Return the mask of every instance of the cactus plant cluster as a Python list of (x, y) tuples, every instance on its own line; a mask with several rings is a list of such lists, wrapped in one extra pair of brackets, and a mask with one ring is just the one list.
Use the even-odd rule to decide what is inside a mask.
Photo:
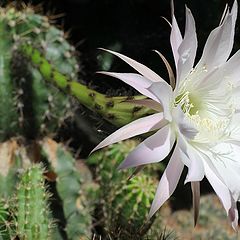
[(159, 166), (151, 167), (147, 167), (141, 174), (129, 179), (132, 174), (131, 170), (125, 170), (120, 173), (117, 169), (118, 166), (132, 149), (138, 144), (138, 140), (129, 140), (124, 142), (112, 145), (90, 156), (87, 162), (90, 166), (95, 166), (96, 181), (100, 184), (99, 199), (99, 207), (102, 211), (99, 217), (106, 229), (111, 232), (119, 232), (121, 237), (138, 236), (139, 240), (144, 235), (150, 227), (152, 222), (147, 220), (149, 209), (155, 193), (157, 182), (157, 171)]
[[(2, 144), (1, 148), (6, 149), (6, 154), (1, 157), (8, 159), (5, 164), (7, 171), (1, 171), (0, 175), (2, 182), (0, 189), (2, 205), (0, 205), (0, 235), (4, 240), (16, 236), (20, 239), (34, 240), (35, 239), (52, 239), (56, 240), (65, 239), (88, 239), (91, 237), (92, 223), (92, 215), (90, 205), (93, 196), (92, 192), (95, 191), (90, 172), (86, 167), (82, 166), (79, 170), (75, 165), (74, 159), (69, 152), (64, 149), (65, 148), (48, 137), (40, 141), (35, 148), (30, 150), (26, 144), (13, 139)], [(52, 188), (48, 179), (56, 184), (56, 191)], [(63, 217), (55, 215), (61, 211), (63, 212)], [(59, 197), (58, 204), (51, 204)], [(8, 202), (10, 207), (6, 208)], [(51, 173), (54, 178), (50, 177)], [(8, 189), (7, 193), (4, 189)]]
[[(146, 168), (142, 173), (129, 180), (130, 172), (126, 171), (119, 173), (116, 168), (132, 148), (138, 143), (134, 140), (120, 143), (105, 149), (91, 156), (85, 161), (77, 161), (66, 148), (51, 138), (56, 132), (66, 119), (73, 116), (73, 102), (70, 95), (74, 97), (82, 104), (93, 111), (97, 112), (110, 122), (119, 126), (145, 115), (153, 111), (136, 102), (129, 102), (129, 97), (110, 97), (92, 90), (76, 81), (79, 67), (74, 48), (65, 40), (63, 32), (51, 25), (47, 18), (35, 13), (32, 9), (28, 8), (18, 11), (12, 7), (0, 8), (0, 47), (1, 71), (0, 102), (0, 198), (0, 237), (5, 240), (11, 239), (30, 240), (40, 239), (66, 240), (89, 239), (100, 232), (105, 236), (109, 234), (130, 240), (134, 236), (140, 239), (145, 235), (152, 223), (147, 221), (147, 215), (154, 194), (157, 181), (159, 168)], [(135, 96), (134, 100), (142, 100), (143, 96)]]

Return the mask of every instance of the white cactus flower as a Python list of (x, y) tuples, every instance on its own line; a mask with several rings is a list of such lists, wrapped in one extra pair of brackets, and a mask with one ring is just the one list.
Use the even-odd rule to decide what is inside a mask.
[(133, 87), (150, 99), (142, 100), (139, 103), (158, 111), (154, 114), (137, 120), (119, 129), (100, 143), (94, 150), (98, 149), (122, 140), (151, 131), (156, 131), (153, 135), (149, 137), (136, 147), (121, 164), (119, 168), (141, 167), (147, 164), (159, 162), (166, 158), (173, 148), (173, 153), (160, 181), (150, 212), (151, 217), (171, 195), (176, 187), (184, 167), (187, 166), (188, 172), (185, 182), (191, 182), (193, 197), (193, 203), (196, 223), (198, 215), (200, 191), (200, 181), (206, 177), (220, 199), (235, 230), (238, 224), (238, 215), (236, 204), (240, 197), (240, 89), (240, 51), (228, 59), (233, 46), (235, 25), (237, 14), (237, 1), (235, 1), (231, 10), (226, 6), (220, 25), (211, 32), (205, 45), (200, 61), (194, 66), (197, 47), (197, 39), (194, 19), (189, 9), (186, 7), (186, 22), (184, 38), (182, 36), (173, 13), (172, 16), (171, 33), (170, 40), (176, 67), (176, 82), (172, 71), (165, 58), (159, 53), (166, 65), (170, 76), (170, 85), (154, 72), (145, 66), (119, 53), (107, 50), (117, 56), (137, 70), (141, 74), (131, 73), (123, 73), (103, 72), (108, 75), (119, 79)]

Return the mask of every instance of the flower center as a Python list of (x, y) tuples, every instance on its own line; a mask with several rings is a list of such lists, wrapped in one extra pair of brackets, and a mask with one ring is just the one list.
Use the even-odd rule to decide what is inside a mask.
[(230, 101), (226, 102), (227, 98), (226, 96), (229, 95), (228, 89), (224, 90), (224, 97), (220, 98), (214, 93), (215, 89), (206, 87), (204, 91), (199, 90), (195, 88), (194, 81), (199, 79), (195, 79), (194, 70), (184, 81), (180, 89), (180, 93), (175, 99), (174, 103), (174, 107), (180, 106), (186, 117), (191, 123), (198, 132), (192, 141), (197, 143), (210, 143), (214, 144), (222, 139), (228, 135), (228, 127), (232, 118), (231, 105)]
[(191, 93), (188, 91), (186, 91), (178, 96), (175, 100), (175, 106), (180, 105), (182, 109), (185, 114), (190, 116), (198, 114), (201, 110), (203, 106), (202, 105), (201, 98), (192, 93)]

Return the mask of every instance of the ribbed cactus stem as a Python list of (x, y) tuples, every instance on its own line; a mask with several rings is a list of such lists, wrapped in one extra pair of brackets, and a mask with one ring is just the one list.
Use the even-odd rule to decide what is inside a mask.
[(48, 205), (47, 201), (48, 197), (44, 184), (43, 173), (42, 167), (39, 165), (34, 165), (26, 170), (23, 174), (21, 178), (20, 183), (18, 187), (17, 192), (16, 208), (17, 216), (15, 225), (17, 234), (21, 239), (32, 240), (38, 239), (39, 240), (45, 240), (50, 239), (50, 231), (51, 221), (49, 218), (50, 214), (48, 209)]
[[(79, 102), (89, 109), (98, 113), (103, 116), (103, 118), (117, 126), (121, 126), (126, 124), (134, 120), (152, 113), (154, 111), (150, 109), (132, 102), (126, 102), (126, 100), (130, 98), (126, 96), (118, 97), (110, 97), (88, 88), (88, 87), (78, 82), (69, 80), (66, 76), (55, 69), (52, 66), (44, 57), (39, 50), (34, 48), (30, 45), (23, 45), (21, 48), (24, 55), (26, 55), (30, 60), (38, 69), (46, 80), (54, 84), (63, 91), (67, 92), (77, 99)], [(131, 98), (132, 99), (145, 99), (145, 96), (138, 95)]]
[(69, 240), (86, 240), (91, 239), (92, 221), (91, 211), (92, 207), (91, 205), (92, 199), (90, 199), (89, 191), (92, 190), (92, 183), (91, 174), (87, 167), (82, 166), (81, 169), (77, 169), (75, 160), (69, 152), (65, 150), (62, 146), (49, 138), (45, 138), (42, 143), (43, 148), (43, 152), (46, 156), (50, 165), (51, 170), (53, 170), (57, 176), (56, 181), (56, 188), (63, 205), (63, 209), (66, 220), (65, 232)]
[[(1, 78), (0, 97), (1, 102), (0, 109), (0, 116), (1, 114), (0, 122), (0, 133), (3, 138), (7, 137), (6, 135), (10, 134), (12, 131), (12, 126), (17, 124), (14, 120), (15, 118), (16, 120), (16, 114), (14, 111), (10, 111), (8, 110), (16, 109), (16, 105), (14, 105), (13, 98), (13, 94), (14, 88), (13, 83), (14, 82), (10, 81), (11, 77), (11, 71), (10, 64), (11, 58), (10, 54), (8, 50), (11, 46), (11, 42), (9, 38), (8, 34), (6, 34), (7, 30), (6, 25), (2, 22), (0, 22), (0, 39), (1, 37), (0, 46), (0, 80)], [(2, 127), (4, 126), (5, 130), (4, 132), (1, 132)], [(4, 79), (8, 79), (5, 82)]]

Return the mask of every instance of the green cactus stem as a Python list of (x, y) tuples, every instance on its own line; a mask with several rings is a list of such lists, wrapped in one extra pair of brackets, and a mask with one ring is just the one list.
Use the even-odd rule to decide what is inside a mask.
[(30, 60), (34, 65), (41, 73), (45, 80), (46, 80), (53, 84), (62, 90), (70, 94), (76, 98), (79, 102), (89, 109), (98, 113), (103, 116), (103, 118), (117, 126), (121, 126), (141, 117), (151, 114), (153, 110), (137, 104), (136, 103), (126, 102), (126, 100), (133, 99), (139, 100), (147, 98), (141, 95), (132, 97), (109, 97), (96, 91), (90, 89), (86, 86), (80, 83), (75, 81), (71, 81), (67, 76), (61, 73), (52, 66), (44, 57), (38, 49), (36, 49), (30, 45), (24, 45), (20, 48), (25, 56), (28, 56)]
[(65, 217), (66, 222), (65, 231), (69, 240), (76, 240), (80, 239), (84, 240), (91, 239), (92, 231), (92, 216), (91, 214), (93, 209), (92, 204), (94, 198), (93, 194), (95, 191), (96, 184), (93, 184), (91, 174), (87, 167), (82, 163), (80, 167), (76, 169), (76, 162), (72, 155), (67, 151), (59, 144), (49, 138), (45, 138), (42, 142), (42, 150), (46, 157), (50, 165), (50, 169), (55, 172), (56, 176), (56, 188), (59, 196), (62, 201), (63, 209)]
[(48, 201), (49, 195), (46, 190), (44, 183), (43, 172), (41, 165), (31, 165), (33, 166), (24, 171), (21, 177), (20, 182), (17, 188), (16, 201), (16, 223), (15, 221), (16, 229), (16, 234), (19, 239), (34, 240), (45, 240), (50, 239), (51, 234), (52, 222), (50, 217), (50, 213), (48, 207)]
[(0, 141), (4, 141), (10, 137), (21, 135), (29, 139), (35, 139), (43, 135), (50, 134), (54, 134), (59, 127), (64, 123), (65, 119), (71, 117), (73, 114), (72, 102), (68, 95), (64, 94), (55, 87), (45, 82), (39, 70), (33, 67), (28, 63), (28, 59), (18, 51), (18, 46), (24, 43), (31, 44), (41, 51), (44, 56), (56, 70), (66, 75), (69, 79), (76, 78), (79, 67), (74, 48), (65, 40), (64, 33), (49, 23), (47, 18), (35, 13), (32, 9), (28, 8), (18, 11), (10, 7), (8, 8), (0, 8), (0, 35), (1, 39), (0, 46), (0, 77), (1, 81), (0, 88), (0, 113), (1, 117), (0, 122)]

